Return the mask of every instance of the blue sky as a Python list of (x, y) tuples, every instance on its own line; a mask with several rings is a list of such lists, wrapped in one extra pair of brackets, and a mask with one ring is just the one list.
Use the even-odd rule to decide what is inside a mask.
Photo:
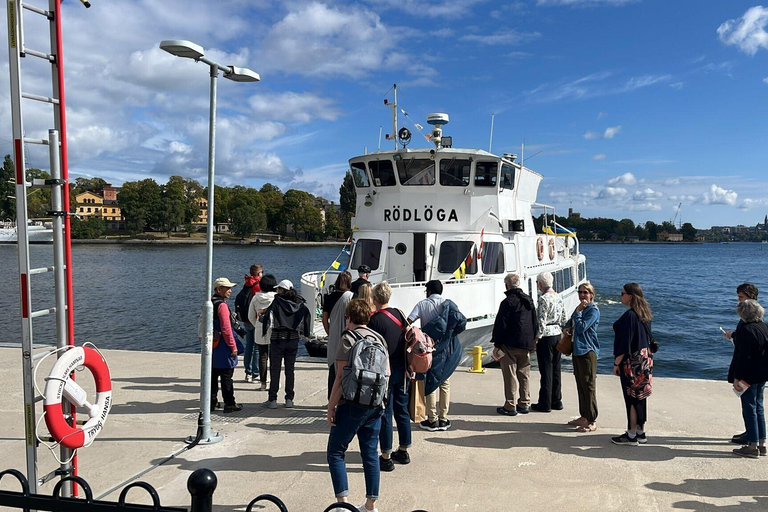
[[(65, 60), (71, 176), (100, 176), (115, 184), (150, 177), (164, 183), (172, 173), (206, 182), (208, 79), (205, 65), (173, 57), (157, 48), (162, 39), (188, 39), (202, 45), (217, 62), (250, 67), (261, 74), (261, 83), (247, 84), (219, 80), (217, 184), (259, 186), (268, 181), (284, 189), (300, 188), (336, 201), (348, 158), (377, 148), (379, 127), (391, 132), (390, 110), (382, 102), (393, 83), (398, 83), (400, 105), (421, 125), (429, 112), (448, 112), (452, 118), (444, 133), (453, 136), (454, 146), (488, 149), (491, 117), (495, 113), (493, 152), (519, 152), (525, 142), (526, 165), (544, 175), (538, 201), (555, 206), (562, 215), (571, 207), (585, 215), (660, 221), (671, 219), (682, 202), (681, 219), (703, 229), (712, 225), (757, 224), (768, 212), (768, 7), (745, 1), (569, 0), (488, 1), (360, 0), (356, 2), (240, 0), (201, 1), (193, 0), (94, 0), (87, 11), (75, 0), (64, 1)], [(45, 64), (28, 59), (24, 67), (25, 91), (49, 95)], [(26, 129), (29, 137), (42, 137), (50, 124), (47, 108), (25, 103)], [(28, 15), (27, 46), (44, 50), (43, 25)], [(0, 150), (10, 153), (12, 136), (9, 116), (2, 116)], [(28, 165), (47, 168), (47, 154), (31, 146)], [(0, 81), (0, 102), (9, 113), (8, 79)], [(0, 63), (7, 77), (7, 52), (1, 52)], [(428, 145), (415, 137), (412, 147)]]

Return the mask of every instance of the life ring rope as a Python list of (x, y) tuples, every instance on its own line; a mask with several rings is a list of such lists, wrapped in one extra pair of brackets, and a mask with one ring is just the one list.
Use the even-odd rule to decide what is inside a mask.
[[(34, 372), (35, 387), (39, 392), (36, 376), (40, 363), (53, 353), (67, 351), (56, 362), (46, 378), (45, 392), (41, 393), (44, 398), (44, 410), (41, 420), (45, 420), (49, 432), (55, 444), (49, 445), (42, 440), (36, 430), (36, 435), (39, 441), (49, 448), (56, 458), (54, 450), (58, 445), (74, 450), (89, 446), (102, 429), (111, 408), (111, 396), (112, 388), (109, 367), (103, 355), (95, 345), (88, 342), (78, 347), (68, 346), (53, 350), (41, 358)], [(73, 380), (68, 377), (74, 371), (81, 371), (87, 367), (92, 373), (96, 387), (96, 402), (92, 404), (87, 400), (86, 392)], [(89, 419), (81, 426), (71, 426), (64, 417), (62, 404), (64, 400), (87, 409)]]

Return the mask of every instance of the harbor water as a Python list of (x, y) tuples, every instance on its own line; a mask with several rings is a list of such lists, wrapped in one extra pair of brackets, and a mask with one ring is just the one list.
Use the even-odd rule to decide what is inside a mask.
[[(582, 252), (586, 255), (588, 277), (596, 288), (601, 317), (598, 333), (602, 349), (599, 364), (601, 373), (611, 372), (613, 331), (612, 324), (625, 310), (618, 300), (623, 283), (633, 281), (641, 284), (654, 312), (653, 332), (662, 347), (655, 360), (655, 375), (663, 377), (724, 379), (732, 353), (732, 345), (721, 336), (718, 326), (733, 330), (737, 322), (735, 286), (744, 281), (754, 282), (768, 297), (768, 251), (760, 244), (582, 244)], [(205, 296), (205, 247), (180, 245), (73, 245), (73, 272), (76, 339), (78, 343), (89, 341), (102, 348), (172, 352), (198, 352), (197, 321)], [(279, 279), (289, 279), (298, 287), (302, 272), (325, 269), (338, 254), (340, 247), (217, 246), (214, 255), (214, 277), (225, 276), (240, 284), (251, 263), (258, 263)], [(15, 245), (1, 245), (0, 250), (0, 344), (19, 344), (20, 332), (17, 252)], [(53, 274), (43, 274), (32, 278), (33, 310), (53, 307)], [(33, 321), (34, 337), (37, 343), (54, 344), (54, 318), (49, 316)], [(31, 246), (32, 267), (52, 265), (52, 246)]]

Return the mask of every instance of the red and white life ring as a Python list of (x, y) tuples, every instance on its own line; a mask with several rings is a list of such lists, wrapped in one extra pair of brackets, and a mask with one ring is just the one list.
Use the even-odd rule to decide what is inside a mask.
[(550, 238), (548, 243), (548, 247), (549, 259), (553, 261), (555, 257), (555, 242), (554, 238)]
[[(68, 350), (57, 360), (46, 379), (44, 398), (45, 421), (52, 438), (62, 446), (71, 449), (75, 449), (89, 445), (102, 429), (111, 407), (111, 380), (108, 365), (102, 356), (97, 350), (87, 347), (75, 347)], [(86, 392), (70, 378), (71, 373), (80, 366), (84, 366), (90, 370), (94, 378), (97, 395), (95, 404), (90, 404), (87, 400)], [(89, 420), (81, 427), (70, 426), (65, 419), (61, 399), (65, 398), (73, 404), (88, 409)]]
[(542, 237), (538, 237), (536, 245), (537, 256), (539, 260), (543, 260), (544, 254), (544, 243)]

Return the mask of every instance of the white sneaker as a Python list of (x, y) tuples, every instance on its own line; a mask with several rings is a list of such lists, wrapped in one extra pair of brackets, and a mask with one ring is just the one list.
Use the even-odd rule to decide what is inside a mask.
[(359, 512), (378, 512), (378, 508), (375, 508), (371, 510), (365, 508), (365, 503), (359, 507), (358, 508)]
[(252, 381), (252, 376), (250, 374), (246, 374), (245, 377), (244, 381), (247, 383), (253, 382)]
[(293, 408), (294, 406), (294, 401), (290, 399), (286, 399), (285, 403), (285, 407), (288, 408)]

